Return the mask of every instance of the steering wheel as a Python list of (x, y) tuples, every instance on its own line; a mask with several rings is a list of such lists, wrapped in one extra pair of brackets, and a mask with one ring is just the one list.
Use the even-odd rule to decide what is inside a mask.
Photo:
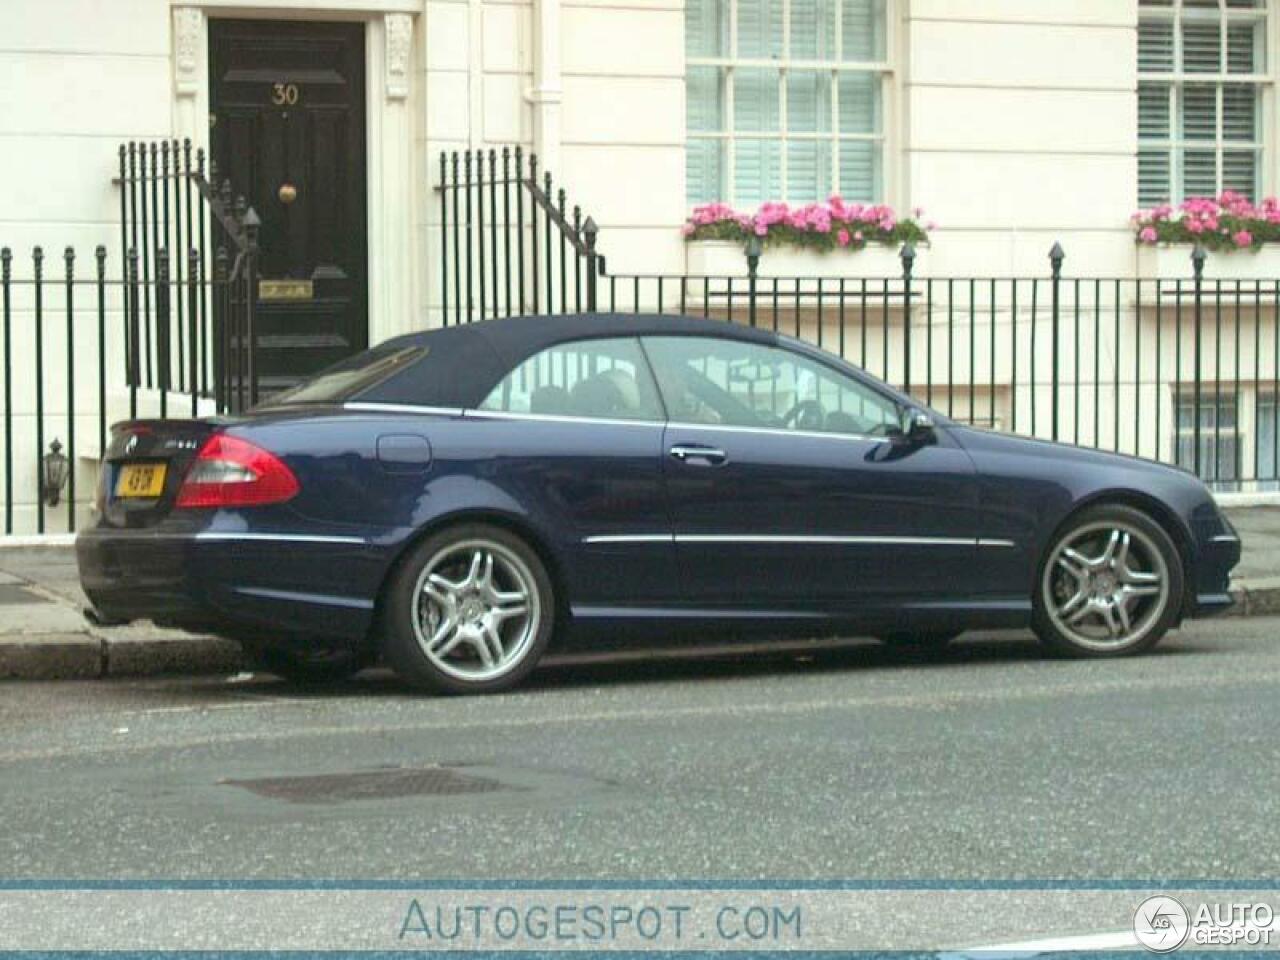
[(783, 423), (786, 427), (804, 430), (821, 430), (826, 420), (826, 410), (817, 400), (805, 400), (797, 403), (783, 416)]

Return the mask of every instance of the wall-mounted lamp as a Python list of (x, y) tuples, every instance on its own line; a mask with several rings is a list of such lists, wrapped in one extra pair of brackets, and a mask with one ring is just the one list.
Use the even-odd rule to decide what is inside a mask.
[(43, 470), (42, 497), (48, 506), (55, 506), (59, 503), (62, 490), (67, 483), (69, 472), (69, 460), (62, 452), (62, 445), (56, 437), (50, 444), (48, 453), (43, 457)]

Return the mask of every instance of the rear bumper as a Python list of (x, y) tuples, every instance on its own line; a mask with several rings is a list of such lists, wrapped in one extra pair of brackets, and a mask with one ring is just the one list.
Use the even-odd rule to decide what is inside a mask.
[(187, 532), (93, 528), (77, 536), (76, 551), (82, 586), (95, 611), (108, 622), (147, 619), (163, 624), (236, 636), (286, 634), (356, 641), (366, 638), (372, 623), (375, 597), (386, 566), (384, 551), (358, 538), (213, 531)]

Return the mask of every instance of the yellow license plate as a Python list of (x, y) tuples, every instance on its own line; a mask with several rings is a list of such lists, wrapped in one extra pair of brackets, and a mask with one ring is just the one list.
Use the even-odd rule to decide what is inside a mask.
[(155, 498), (160, 496), (163, 490), (166, 473), (166, 464), (133, 464), (122, 467), (116, 481), (115, 494), (117, 498)]

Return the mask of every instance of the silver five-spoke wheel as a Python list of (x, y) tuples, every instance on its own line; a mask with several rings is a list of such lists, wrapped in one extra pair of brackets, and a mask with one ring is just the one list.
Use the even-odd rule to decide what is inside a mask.
[(540, 602), (532, 570), (515, 551), (494, 540), (476, 539), (449, 544), (436, 552), (422, 568), (414, 592), (413, 624), (416, 640), (423, 654), (440, 671), (461, 681), (486, 681), (502, 676), (523, 660), (535, 636), (540, 618)]
[(1120, 653), (1154, 642), (1170, 625), (1171, 601), (1181, 582), (1176, 555), (1166, 535), (1144, 515), (1125, 508), (1102, 509), (1064, 532), (1051, 548), (1041, 574), (1039, 607), (1059, 645), (1097, 654)]

